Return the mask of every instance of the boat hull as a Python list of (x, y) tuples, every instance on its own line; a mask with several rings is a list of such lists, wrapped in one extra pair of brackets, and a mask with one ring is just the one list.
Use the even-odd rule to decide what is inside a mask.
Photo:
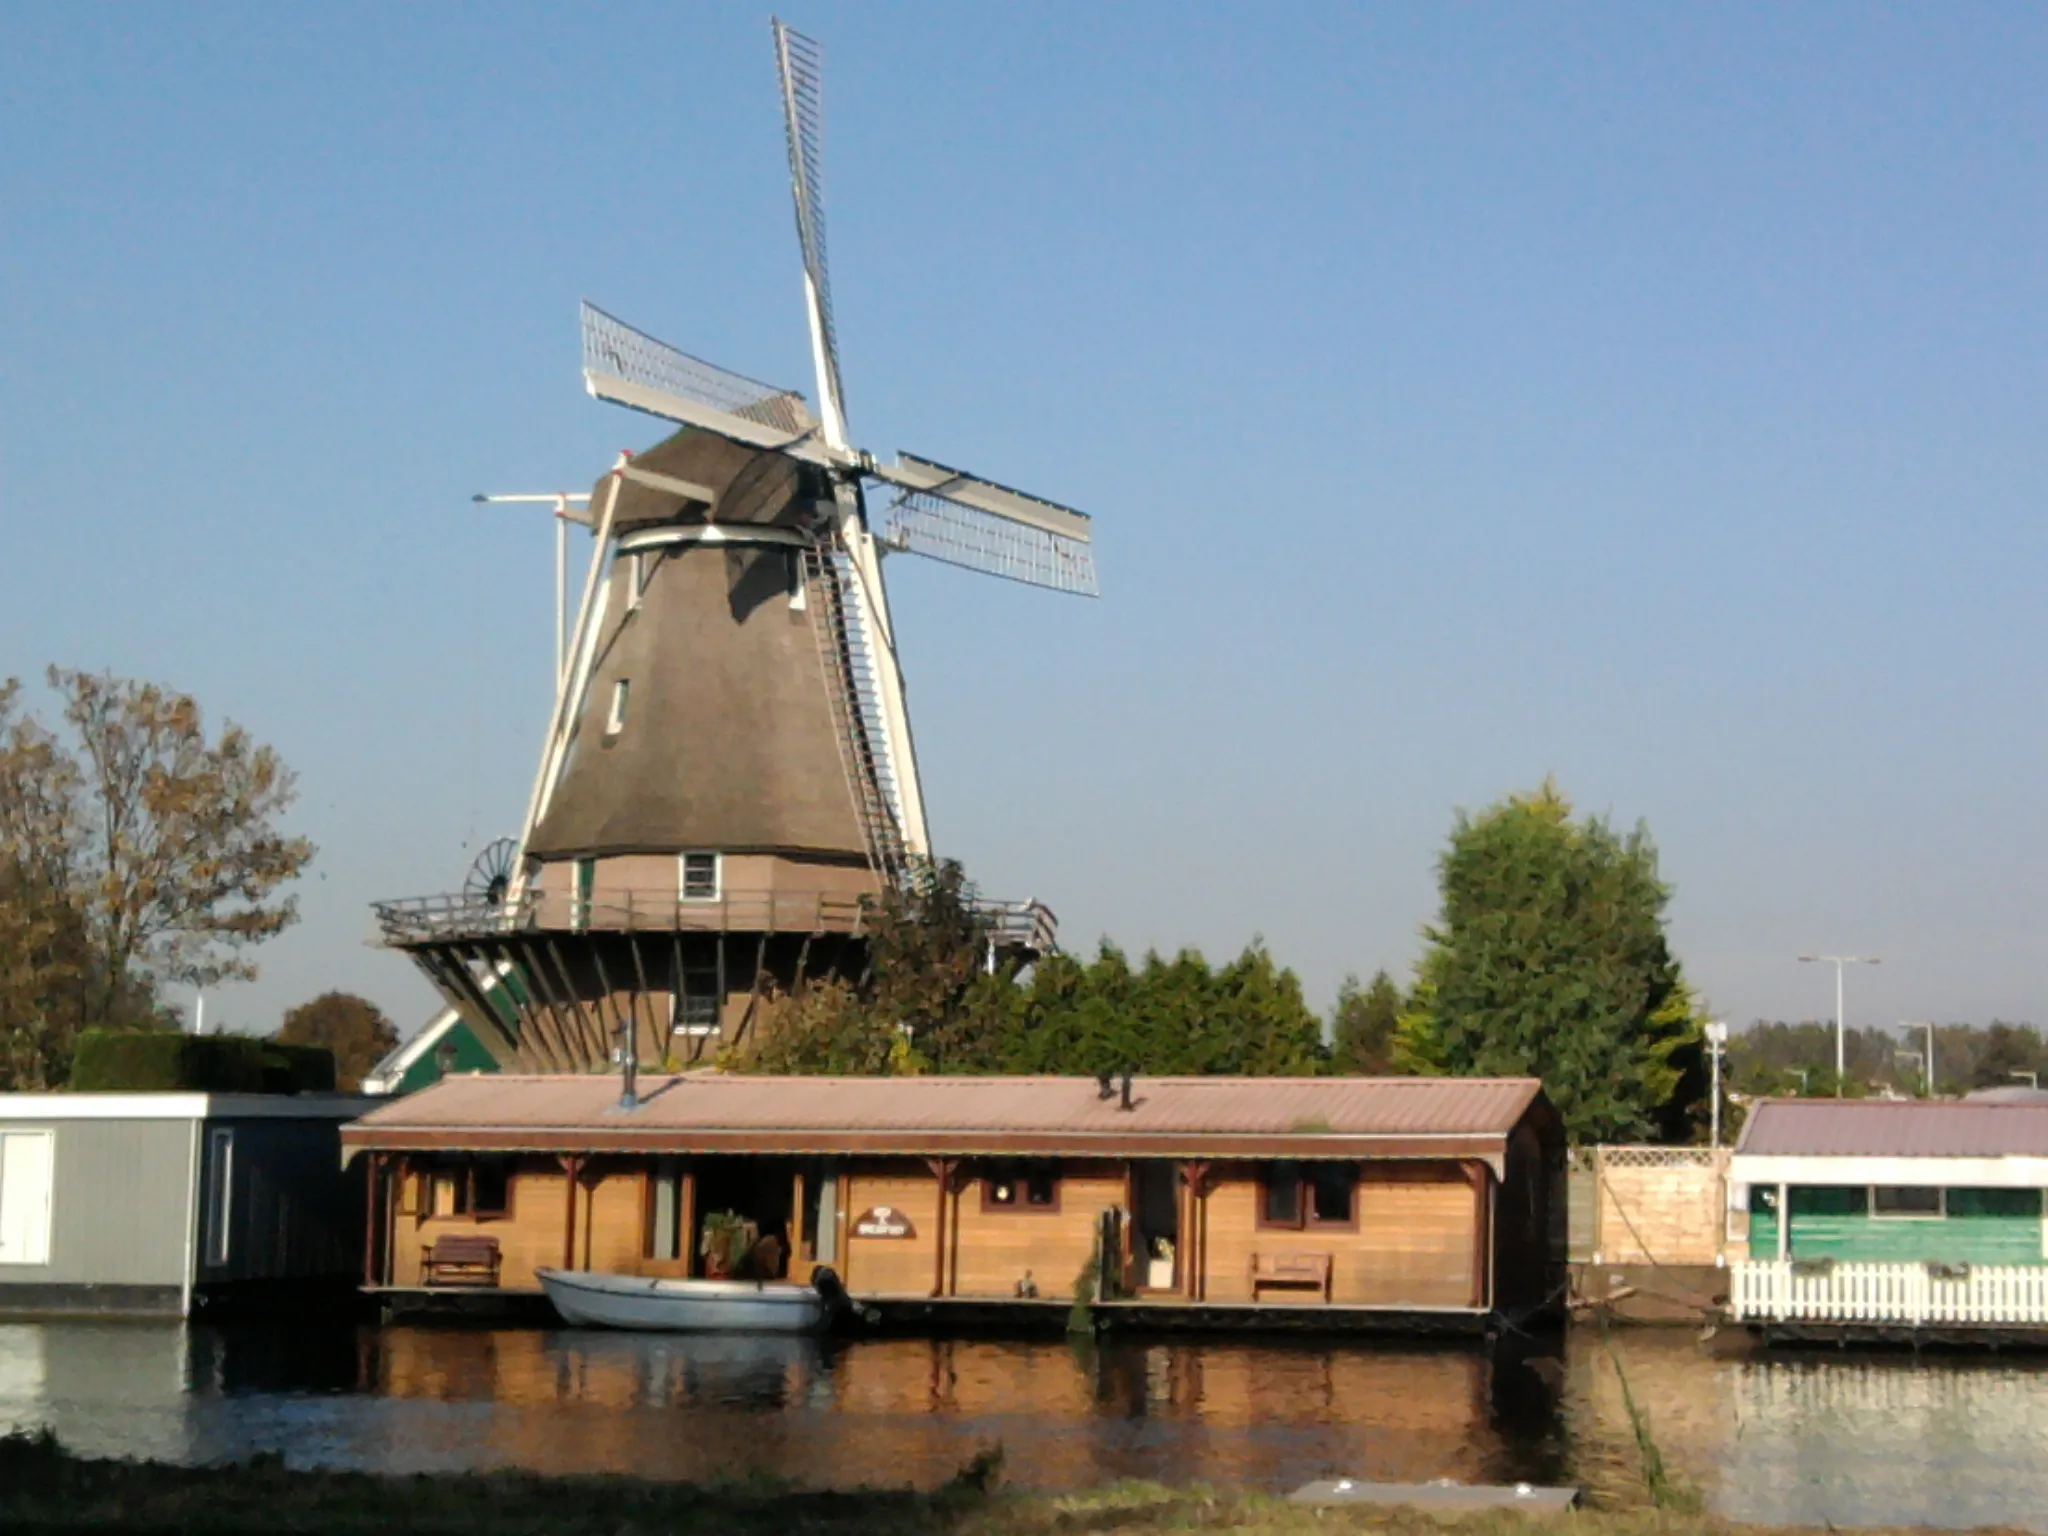
[(800, 1333), (820, 1332), (829, 1320), (828, 1301), (811, 1286), (790, 1283), (643, 1278), (625, 1275), (543, 1269), (537, 1275), (550, 1302), (565, 1321), (573, 1325), (644, 1331)]

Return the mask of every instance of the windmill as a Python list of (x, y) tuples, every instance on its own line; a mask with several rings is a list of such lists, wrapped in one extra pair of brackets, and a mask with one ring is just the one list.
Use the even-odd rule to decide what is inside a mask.
[[(821, 61), (817, 44), (778, 21), (772, 23), (818, 403), (683, 353), (586, 302), (582, 309), (583, 381), (591, 396), (661, 419), (676, 430), (641, 454), (623, 455), (595, 485), (580, 515), (594, 542), (566, 647), (557, 656), (554, 708), (500, 901), (486, 906), (467, 895), (378, 904), (385, 941), (410, 953), (450, 1000), (491, 1029), (508, 1063), (576, 1070), (663, 1056), (692, 1059), (750, 1029), (765, 997), (857, 958), (877, 892), (918, 879), (931, 850), (883, 558), (907, 552), (1058, 592), (1096, 594), (1089, 517), (1071, 508), (907, 452), (885, 463), (850, 440), (826, 253)], [(1052, 914), (1030, 902), (984, 905), (991, 949), (1032, 955), (1052, 946)], [(880, 529), (870, 519), (869, 490), (889, 498)]]

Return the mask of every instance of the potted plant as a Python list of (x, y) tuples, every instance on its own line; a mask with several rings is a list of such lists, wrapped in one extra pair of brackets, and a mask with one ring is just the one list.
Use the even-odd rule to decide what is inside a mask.
[(755, 1224), (735, 1211), (726, 1210), (707, 1214), (703, 1219), (698, 1248), (704, 1264), (706, 1278), (723, 1278), (729, 1276), (741, 1257), (753, 1246)]

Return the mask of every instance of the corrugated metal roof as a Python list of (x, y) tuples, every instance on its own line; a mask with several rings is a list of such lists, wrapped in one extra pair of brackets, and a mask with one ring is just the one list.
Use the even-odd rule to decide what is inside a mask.
[(1095, 1079), (1066, 1077), (782, 1078), (698, 1072), (640, 1079), (640, 1105), (630, 1113), (619, 1108), (620, 1084), (616, 1075), (453, 1077), (372, 1112), (350, 1130), (353, 1143), (373, 1146), (381, 1133), (404, 1131), (554, 1130), (875, 1133), (954, 1133), (1134, 1136), (1167, 1135), (1505, 1136), (1542, 1091), (1536, 1079), (1137, 1078), (1130, 1111), (1100, 1096)]
[(2009, 1103), (1974, 1101), (1894, 1101), (1766, 1100), (1753, 1108), (1736, 1149), (1738, 1155), (1767, 1156), (1979, 1157), (2013, 1155), (2048, 1155), (2048, 1103)]

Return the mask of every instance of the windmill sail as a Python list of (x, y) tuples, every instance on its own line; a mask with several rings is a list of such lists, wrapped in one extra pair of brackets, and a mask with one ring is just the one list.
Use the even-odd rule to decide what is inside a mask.
[(796, 213), (806, 283), (826, 438), (837, 447), (846, 445), (844, 396), (841, 381), (827, 257), (822, 168), (823, 152), (822, 52), (817, 42), (776, 20), (773, 26)]
[(891, 547), (1033, 585), (1084, 596), (1099, 595), (1092, 553), (1091, 521), (1086, 514), (925, 459), (900, 453), (896, 463), (872, 471), (899, 489), (884, 529), (883, 540)]
[(594, 396), (676, 422), (700, 427), (749, 446), (779, 449), (814, 462), (838, 463), (840, 459), (809, 440), (818, 428), (799, 393), (754, 380), (689, 355), (638, 330), (586, 301), (582, 306), (583, 368), (587, 389)]

